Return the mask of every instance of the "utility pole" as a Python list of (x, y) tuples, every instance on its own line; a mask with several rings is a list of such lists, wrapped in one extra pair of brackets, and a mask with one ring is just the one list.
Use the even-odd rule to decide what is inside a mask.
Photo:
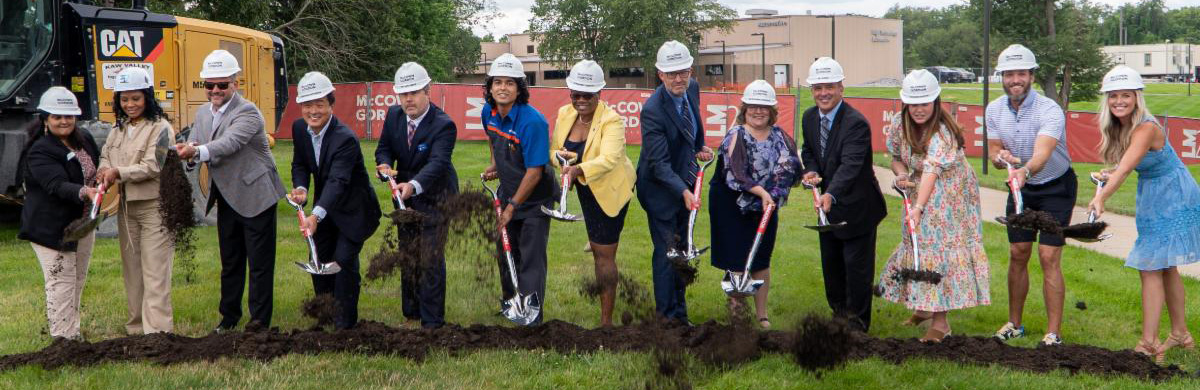
[[(985, 109), (986, 116), (986, 108), (989, 102), (990, 82), (991, 71), (990, 62), (990, 20), (992, 0), (983, 0), (983, 59), (982, 59), (984, 79), (983, 80), (983, 100), (982, 104)], [(988, 172), (989, 149), (986, 120), (982, 122), (982, 148), (983, 152), (982, 161), (982, 172), (985, 176)]]
[(724, 91), (726, 84), (725, 80), (727, 72), (726, 63), (726, 41), (720, 40), (715, 42), (721, 43), (722, 51), (722, 73), (721, 77), (722, 81), (722, 91)]
[(760, 44), (762, 54), (761, 65), (762, 66), (761, 77), (762, 80), (767, 81), (765, 76), (766, 72), (765, 49), (765, 33), (752, 33), (751, 36), (760, 36), (761, 40), (761, 46)]

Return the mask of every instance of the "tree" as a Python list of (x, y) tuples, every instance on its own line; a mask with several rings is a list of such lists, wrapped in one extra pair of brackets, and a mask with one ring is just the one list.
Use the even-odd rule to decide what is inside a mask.
[(457, 60), (478, 58), (479, 47), (460, 44), (464, 27), (491, 17), (487, 11), (495, 7), (491, 0), (274, 0), (254, 1), (232, 0), (165, 0), (149, 2), (150, 9), (160, 12), (232, 24), (267, 32), (280, 37), (285, 43), (286, 62), (289, 79), (296, 80), (304, 73), (313, 70), (322, 71), (335, 81), (359, 81), (387, 79), (401, 63), (408, 61), (417, 61), (427, 68), (432, 78), (438, 81), (452, 81), (460, 65)]
[(968, 12), (968, 7), (956, 5), (939, 8), (901, 6), (896, 4), (883, 16), (887, 18), (900, 19), (904, 22), (903, 37), (905, 50), (904, 65), (908, 68), (916, 68), (939, 65), (956, 67), (981, 68), (982, 34), (979, 19)]
[[(1112, 64), (1100, 49), (1100, 42), (1095, 31), (1099, 20), (1087, 16), (1097, 14), (1096, 7), (1085, 0), (1069, 0), (1056, 2), (1052, 0), (996, 0), (993, 10), (992, 27), (1005, 40), (1023, 44), (1031, 49), (1037, 57), (1039, 68), (1036, 72), (1036, 79), (1041, 86), (1046, 96), (1056, 101), (1066, 111), (1072, 100), (1091, 100), (1097, 98), (1100, 80)], [(974, 0), (973, 7), (980, 7), (979, 0)]]
[(533, 39), (540, 43), (538, 52), (543, 58), (565, 67), (582, 58), (591, 59), (608, 68), (618, 65), (634, 64), (652, 69), (658, 47), (665, 41), (677, 40), (695, 48), (702, 31), (714, 28), (729, 29), (736, 15), (735, 11), (712, 0), (537, 0), (532, 8), (533, 16), (530, 21)]

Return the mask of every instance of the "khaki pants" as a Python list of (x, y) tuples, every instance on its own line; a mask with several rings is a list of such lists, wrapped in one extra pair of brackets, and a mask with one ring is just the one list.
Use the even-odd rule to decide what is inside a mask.
[(31, 244), (42, 268), (45, 282), (47, 316), (49, 324), (49, 332), (52, 337), (80, 338), (80, 301), (95, 237), (94, 232), (78, 241), (76, 252), (63, 252), (36, 244)]
[(173, 331), (173, 312), (170, 295), (174, 248), (170, 236), (163, 225), (163, 220), (159, 212), (158, 199), (122, 202), (117, 218), (120, 245), (123, 262), (122, 266), (129, 318), (125, 326), (128, 335)]

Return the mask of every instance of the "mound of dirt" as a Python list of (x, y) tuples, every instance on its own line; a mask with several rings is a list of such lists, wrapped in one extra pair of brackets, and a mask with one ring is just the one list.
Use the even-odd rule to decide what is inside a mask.
[(301, 312), (306, 317), (317, 320), (317, 326), (321, 326), (332, 325), (340, 310), (338, 303), (332, 294), (320, 294), (312, 297), (302, 303)]

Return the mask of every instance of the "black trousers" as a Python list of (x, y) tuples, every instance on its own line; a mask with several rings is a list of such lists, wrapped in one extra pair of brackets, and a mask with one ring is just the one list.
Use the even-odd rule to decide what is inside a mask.
[(655, 215), (646, 215), (653, 247), (652, 257), (653, 287), (656, 313), (666, 318), (688, 322), (685, 288), (666, 253), (673, 245), (682, 249), (686, 249), (687, 225), (689, 211), (681, 207), (678, 212), (663, 219)]
[(221, 262), (221, 296), (218, 310), (222, 317), (219, 327), (234, 328), (242, 317), (241, 307), (242, 295), (247, 283), (247, 267), (249, 271), (249, 282), (248, 307), (251, 321), (258, 321), (265, 327), (270, 327), (273, 304), (273, 283), (276, 248), (277, 207), (273, 205), (258, 215), (246, 217), (239, 214), (224, 200), (215, 183), (211, 188), (218, 208), (217, 224)]
[[(547, 249), (550, 221), (549, 216), (540, 216), (513, 220), (508, 223), (506, 227), (510, 242), (519, 286), (522, 294), (537, 294), (538, 302), (542, 303), (542, 310), (531, 325), (541, 324), (545, 311), (545, 290), (547, 271)], [(510, 278), (506, 259), (504, 256), (502, 244), (497, 243), (497, 247), (500, 252), (499, 263), (502, 292), (504, 297), (511, 297), (514, 291)]]
[(326, 294), (332, 294), (338, 305), (338, 314), (334, 320), (335, 329), (348, 329), (353, 327), (357, 324), (358, 314), (358, 304), (361, 283), (359, 255), (363, 246), (363, 242), (356, 242), (344, 237), (334, 223), (319, 223), (314, 238), (318, 254), (318, 260), (324, 263), (335, 262), (342, 268), (338, 273), (330, 275), (311, 275), (315, 295)]
[(872, 302), (872, 285), (875, 269), (876, 231), (847, 239), (839, 239), (832, 233), (820, 233), (819, 237), (821, 249), (822, 265), (827, 301), (836, 316), (845, 317), (853, 328), (866, 332), (869, 328)]
[(446, 287), (445, 240), (438, 240), (439, 232), (448, 228), (445, 224), (430, 226), (425, 226), (423, 234), (425, 242), (432, 243), (429, 249), (434, 251), (429, 262), (419, 267), (401, 269), (402, 311), (405, 318), (413, 320), (420, 320), (423, 328), (439, 328), (445, 324), (445, 291)]

